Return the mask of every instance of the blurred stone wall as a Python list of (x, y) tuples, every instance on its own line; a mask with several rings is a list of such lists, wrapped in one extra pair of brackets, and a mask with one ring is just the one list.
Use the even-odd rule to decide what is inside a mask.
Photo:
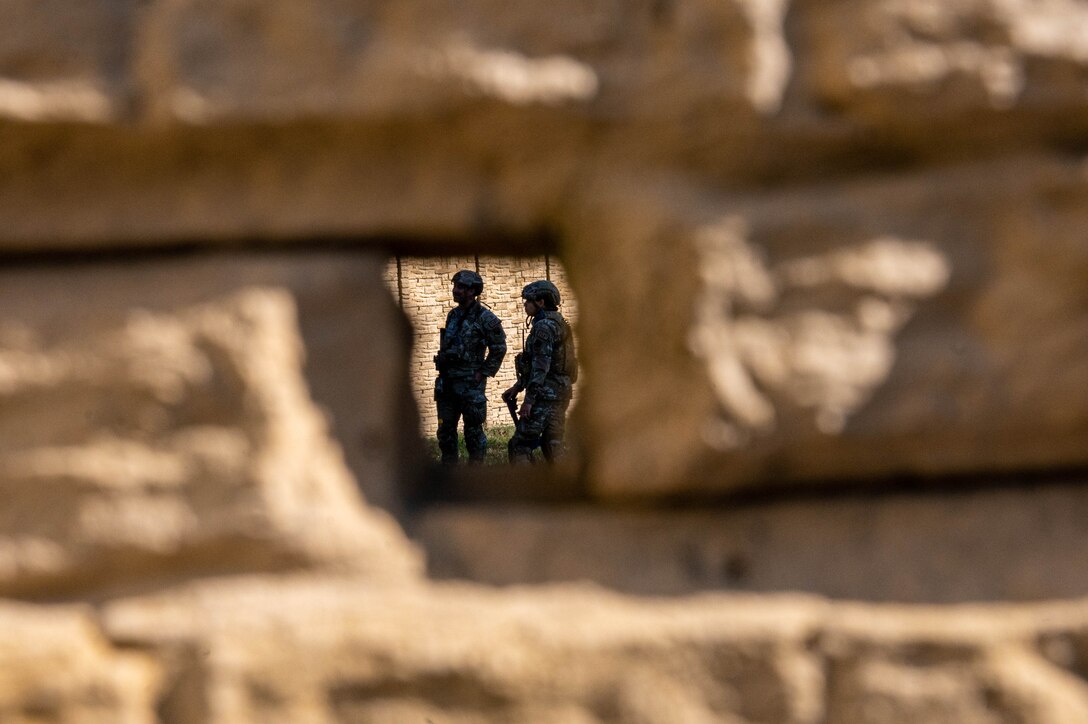
[(507, 336), (507, 354), (498, 373), (487, 385), (489, 425), (511, 424), (506, 409), (499, 396), (516, 381), (513, 358), (522, 350), (527, 332), (520, 294), (525, 284), (538, 279), (548, 279), (556, 283), (562, 297), (562, 312), (572, 326), (577, 324), (577, 306), (560, 261), (546, 256), (526, 257), (473, 256), (464, 258), (452, 257), (423, 258), (415, 257), (396, 257), (388, 262), (383, 278), (410, 321), (414, 330), (410, 378), (421, 419), (421, 433), (425, 436), (434, 436), (437, 425), (433, 394), (436, 374), (433, 359), (438, 350), (438, 330), (445, 325), (446, 316), (453, 305), (450, 289), (452, 275), (462, 268), (478, 271), (485, 280), (485, 291), (481, 299), (500, 319)]
[[(0, 10), (0, 515), (0, 722), (404, 722), (1057, 723), (1088, 721), (1088, 284), (1088, 6), (1078, 0), (553, 0), (374, 1), (370, 0), (10, 0)], [(410, 317), (390, 292), (389, 258), (530, 264), (544, 252), (561, 258), (577, 302), (581, 376), (568, 465), (450, 473), (422, 465)], [(447, 295), (440, 262), (432, 299)]]

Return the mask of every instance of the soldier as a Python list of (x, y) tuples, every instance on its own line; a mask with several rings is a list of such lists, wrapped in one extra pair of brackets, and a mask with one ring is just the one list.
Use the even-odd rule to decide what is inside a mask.
[(502, 397), (508, 404), (515, 402), (519, 393), (525, 391), (524, 401), (518, 413), (518, 422), (515, 432), (508, 445), (509, 458), (512, 463), (529, 462), (532, 458), (532, 450), (538, 440), (546, 459), (551, 462), (562, 455), (566, 411), (571, 399), (573, 385), (577, 378), (577, 366), (572, 329), (559, 312), (560, 293), (551, 281), (539, 280), (527, 285), (522, 292), (525, 312), (531, 323), (531, 330), (523, 351), (517, 358), (518, 382), (503, 393)]
[(463, 416), (465, 441), (471, 464), (484, 461), (488, 442), (483, 427), (486, 417), (485, 378), (496, 376), (506, 352), (505, 334), (499, 318), (477, 299), (483, 289), (483, 281), (478, 273), (462, 269), (452, 276), (452, 297), (457, 306), (450, 310), (441, 333), (439, 354), (434, 357), (438, 375), (435, 387), (435, 397), (439, 421), (437, 435), (443, 464), (458, 463), (457, 421)]

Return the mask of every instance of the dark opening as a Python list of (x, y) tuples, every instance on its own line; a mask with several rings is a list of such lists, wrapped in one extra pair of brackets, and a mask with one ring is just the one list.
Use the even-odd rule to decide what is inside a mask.
[[(500, 256), (476, 253), (455, 255), (411, 256), (396, 254), (387, 262), (385, 278), (390, 290), (412, 327), (412, 348), (408, 362), (408, 381), (418, 414), (423, 464), (415, 481), (409, 481), (404, 494), (411, 508), (438, 502), (488, 500), (517, 501), (558, 501), (584, 498), (576, 473), (578, 454), (571, 414), (578, 403), (578, 384), (568, 414), (564, 458), (556, 465), (547, 464), (539, 448), (534, 453), (534, 465), (514, 468), (508, 462), (507, 444), (515, 429), (515, 417), (500, 395), (516, 382), (515, 357), (523, 351), (529, 330), (520, 295), (525, 284), (542, 278), (551, 281), (559, 288), (561, 296), (560, 312), (577, 333), (578, 307), (563, 265), (549, 249), (539, 253), (520, 256)], [(452, 275), (462, 268), (478, 272), (485, 282), (480, 302), (499, 318), (505, 333), (507, 350), (497, 374), (486, 380), (487, 413), (485, 427), (489, 447), (483, 464), (469, 464), (463, 418), (458, 425), (459, 464), (453, 466), (440, 464), (441, 454), (437, 437), (438, 417), (434, 386), (438, 373), (434, 361), (448, 312), (456, 306), (451, 295)]]

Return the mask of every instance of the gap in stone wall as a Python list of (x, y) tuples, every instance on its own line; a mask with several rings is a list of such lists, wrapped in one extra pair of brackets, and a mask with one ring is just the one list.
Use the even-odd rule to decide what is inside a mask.
[[(0, 254), (0, 265), (15, 278), (32, 279), (39, 275), (73, 280), (64, 284), (90, 289), (79, 313), (93, 316), (107, 294), (116, 308), (172, 309), (173, 297), (202, 300), (224, 290), (257, 286), (284, 289), (296, 308), (308, 393), (327, 419), (329, 429), (367, 501), (405, 521), (421, 487), (433, 489), (444, 473), (425, 470), (428, 455), (420, 443), (434, 437), (436, 425), (433, 392), (437, 331), (452, 305), (450, 276), (460, 268), (478, 269), (487, 281), (483, 298), (501, 318), (508, 337), (508, 352), (498, 379), (488, 381), (488, 425), (510, 421), (499, 394), (514, 382), (514, 356), (521, 351), (526, 333), (520, 297), (522, 286), (535, 279), (550, 278), (563, 292), (563, 314), (576, 326), (578, 309), (562, 264), (555, 255), (505, 256), (477, 252), (462, 239), (444, 240), (458, 255), (435, 255), (437, 242), (390, 239), (345, 240), (322, 237), (280, 241), (270, 250), (266, 240), (240, 240), (211, 247), (195, 239), (151, 248), (123, 247), (105, 251), (69, 250)], [(546, 240), (510, 242), (551, 252), (555, 246)], [(404, 348), (404, 319), (395, 313), (399, 307), (411, 325), (412, 348)], [(505, 465), (492, 469), (496, 487), (505, 485), (509, 470)], [(486, 491), (464, 493), (470, 499), (494, 497)], [(161, 276), (171, 281), (156, 285), (146, 281)], [(455, 495), (452, 482), (439, 497)], [(128, 299), (130, 284), (143, 290)], [(424, 257), (402, 254), (406, 250), (428, 254)], [(483, 242), (477, 250), (490, 251), (494, 246)], [(383, 278), (376, 294), (371, 280)], [(496, 444), (505, 453), (506, 439)]]
[(523, 287), (533, 280), (549, 279), (559, 288), (562, 298), (561, 312), (577, 331), (578, 308), (563, 265), (556, 257), (549, 255), (519, 257), (480, 255), (424, 257), (394, 256), (387, 261), (384, 276), (387, 286), (413, 326), (413, 345), (410, 361), (410, 383), (420, 414), (421, 435), (425, 438), (434, 437), (437, 422), (433, 394), (436, 373), (433, 361), (439, 342), (439, 330), (444, 324), (447, 313), (454, 307), (451, 294), (452, 275), (462, 268), (477, 271), (484, 280), (484, 291), (480, 298), (501, 320), (506, 333), (508, 350), (498, 376), (488, 381), (488, 425), (506, 424), (508, 416), (499, 395), (515, 382), (514, 358), (522, 349), (528, 332), (520, 295)]
[[(464, 253), (457, 255), (414, 256), (394, 255), (387, 260), (383, 274), (386, 286), (412, 326), (412, 346), (409, 356), (408, 382), (418, 413), (422, 463), (427, 470), (417, 488), (404, 490), (410, 506), (446, 501), (559, 502), (585, 498), (577, 471), (579, 455), (571, 420), (580, 394), (576, 384), (567, 419), (567, 459), (562, 465), (537, 464), (514, 475), (505, 458), (513, 420), (500, 394), (516, 382), (515, 357), (522, 351), (528, 332), (521, 296), (523, 287), (534, 280), (549, 279), (559, 288), (562, 299), (560, 310), (577, 334), (578, 308), (564, 265), (555, 255), (502, 256)], [(488, 380), (486, 391), (488, 402), (486, 427), (489, 439), (488, 465), (445, 468), (436, 461), (437, 417), (433, 391), (437, 374), (433, 359), (439, 348), (439, 332), (454, 304), (452, 297), (452, 276), (461, 269), (476, 270), (485, 281), (481, 299), (500, 319), (507, 337), (507, 351), (497, 376)], [(463, 440), (463, 422), (459, 427), (459, 436)]]

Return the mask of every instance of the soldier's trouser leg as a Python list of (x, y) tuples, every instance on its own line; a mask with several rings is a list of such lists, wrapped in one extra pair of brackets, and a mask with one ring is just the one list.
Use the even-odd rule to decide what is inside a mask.
[(541, 448), (546, 460), (553, 462), (562, 457), (565, 453), (564, 441), (566, 412), (569, 405), (569, 399), (551, 403), (552, 409), (548, 417), (541, 435)]
[(520, 445), (518, 440), (517, 426), (514, 433), (507, 443), (508, 455), (509, 462), (514, 464), (525, 463), (527, 464), (532, 462), (531, 447), (529, 451), (524, 451), (524, 445)]
[(527, 463), (532, 461), (532, 451), (539, 441), (554, 414), (556, 402), (543, 400), (535, 403), (531, 409), (528, 418), (520, 420), (513, 435), (508, 444), (509, 459), (511, 463)]
[(441, 454), (441, 461), (445, 464), (456, 464), (459, 458), (458, 447), (457, 428), (461, 413), (455, 397), (447, 391), (440, 389), (435, 394), (438, 420), (437, 438)]
[(486, 420), (486, 398), (485, 394), (486, 380), (482, 380), (478, 383), (470, 383), (461, 399), (464, 422), (464, 434), (470, 462), (479, 463), (485, 459), (488, 442), (484, 429), (484, 424)]

